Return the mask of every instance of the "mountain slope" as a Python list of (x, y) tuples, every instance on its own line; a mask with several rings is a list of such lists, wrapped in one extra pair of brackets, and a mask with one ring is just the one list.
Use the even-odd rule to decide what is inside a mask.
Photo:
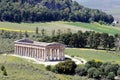
[[(0, 0), (0, 21), (4, 21), (19, 22), (31, 22), (48, 21), (57, 21), (59, 20), (72, 21), (89, 22), (94, 21), (98, 22), (99, 21), (103, 21), (107, 23), (112, 23), (114, 19), (113, 18), (111, 15), (107, 15), (107, 14), (101, 11), (93, 9), (86, 8), (82, 6), (75, 1), (69, 0)], [(4, 6), (5, 5), (7, 6)]]
[(113, 15), (115, 19), (120, 20), (119, 18), (120, 16), (120, 0), (101, 0), (103, 1), (99, 0), (76, 0), (76, 1), (85, 6), (93, 9), (99, 9), (106, 12), (106, 13), (111, 14)]

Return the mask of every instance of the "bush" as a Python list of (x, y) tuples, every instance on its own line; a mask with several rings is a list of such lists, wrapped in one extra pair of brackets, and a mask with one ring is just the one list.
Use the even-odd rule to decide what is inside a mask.
[(74, 74), (75, 73), (75, 69), (77, 65), (76, 65), (74, 61), (68, 60), (67, 61), (58, 63), (56, 66), (55, 64), (55, 68), (56, 72), (60, 73), (61, 74)]
[(46, 68), (47, 71), (51, 71), (51, 66), (49, 65), (47, 65)]
[(101, 74), (101, 72), (95, 68), (93, 67), (89, 69), (88, 70), (88, 76), (91, 78), (99, 79)]
[(120, 67), (117, 72), (117, 75), (120, 76)]
[(3, 72), (5, 68), (2, 64), (1, 69)]
[(75, 69), (75, 73), (78, 75), (82, 76), (86, 76), (87, 74), (87, 68), (85, 67), (78, 67)]
[(4, 69), (3, 74), (5, 76), (7, 76), (7, 72), (6, 69)]
[(93, 77), (97, 79), (99, 79), (101, 74), (99, 70), (96, 69), (93, 74)]
[(92, 67), (98, 68), (104, 63), (100, 62), (95, 62), (95, 60), (90, 60), (92, 61), (88, 61), (85, 65), (87, 68), (88, 69)]
[(115, 74), (112, 72), (110, 72), (107, 77), (107, 79), (112, 80), (114, 80)]

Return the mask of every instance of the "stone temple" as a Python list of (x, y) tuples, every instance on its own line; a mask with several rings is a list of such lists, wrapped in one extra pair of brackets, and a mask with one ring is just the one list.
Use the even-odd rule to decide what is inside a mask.
[(15, 49), (14, 54), (17, 55), (29, 57), (34, 58), (40, 61), (55, 61), (64, 60), (65, 58), (64, 53), (65, 47), (66, 46), (60, 43), (55, 42), (51, 43), (39, 42), (34, 41), (24, 38), (26, 39), (22, 39), (15, 41)]

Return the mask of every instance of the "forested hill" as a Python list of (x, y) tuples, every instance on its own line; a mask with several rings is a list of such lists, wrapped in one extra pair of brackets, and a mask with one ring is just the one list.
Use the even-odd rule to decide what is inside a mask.
[(89, 22), (94, 21), (98, 22), (99, 21), (103, 21), (107, 23), (112, 23), (114, 19), (112, 16), (105, 13), (101, 11), (96, 9), (92, 9), (86, 8), (76, 2), (72, 0), (0, 0), (0, 21), (4, 21), (17, 22), (32, 22), (49, 21), (57, 21), (59, 20), (72, 21)]

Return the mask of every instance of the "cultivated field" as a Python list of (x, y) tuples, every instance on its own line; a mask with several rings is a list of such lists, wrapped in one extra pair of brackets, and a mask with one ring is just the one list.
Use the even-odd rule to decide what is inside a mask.
[(66, 32), (68, 30), (66, 29), (71, 29), (72, 32), (76, 32), (76, 31), (80, 30), (84, 32), (85, 31), (92, 31), (101, 32), (105, 32), (110, 34), (114, 34), (119, 33), (120, 35), (120, 28), (113, 27), (111, 26), (101, 25), (97, 23), (93, 23), (89, 24), (89, 23), (73, 22), (67, 22), (60, 21), (56, 22), (52, 22), (38, 23), (19, 23), (21, 24), (17, 23), (4, 22), (0, 22), (0, 30), (16, 31), (19, 32), (19, 31), (26, 32), (24, 31), (31, 32), (35, 32), (36, 27), (38, 27), (40, 31), (43, 29), (45, 29), (47, 33), (48, 34), (49, 34), (54, 30), (58, 31), (56, 30), (60, 29), (62, 32)]

